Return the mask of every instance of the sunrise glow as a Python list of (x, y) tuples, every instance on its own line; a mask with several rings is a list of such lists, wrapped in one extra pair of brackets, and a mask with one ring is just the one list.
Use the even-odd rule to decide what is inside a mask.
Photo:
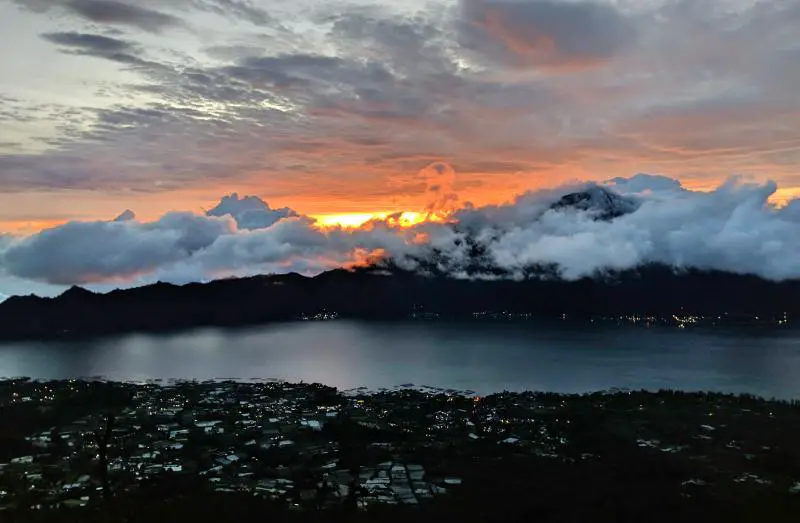
[(358, 213), (324, 214), (311, 216), (317, 220), (317, 224), (323, 228), (332, 227), (355, 228), (361, 227), (371, 220), (387, 220), (393, 225), (404, 227), (411, 226), (426, 221), (435, 221), (431, 215), (423, 213), (410, 211), (396, 213), (390, 212)]

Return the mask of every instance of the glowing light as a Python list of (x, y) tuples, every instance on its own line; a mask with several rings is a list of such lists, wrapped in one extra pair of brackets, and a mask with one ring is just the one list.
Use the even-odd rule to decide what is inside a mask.
[(317, 224), (321, 227), (332, 227), (357, 228), (362, 226), (373, 220), (385, 220), (391, 225), (403, 227), (408, 227), (426, 221), (438, 220), (438, 218), (424, 213), (409, 211), (404, 212), (391, 212), (357, 213), (319, 215), (312, 216), (317, 220)]
[(318, 224), (323, 227), (333, 227), (337, 226), (346, 227), (358, 227), (373, 219), (379, 215), (372, 213), (348, 213), (342, 214), (319, 215), (313, 216), (317, 221)]

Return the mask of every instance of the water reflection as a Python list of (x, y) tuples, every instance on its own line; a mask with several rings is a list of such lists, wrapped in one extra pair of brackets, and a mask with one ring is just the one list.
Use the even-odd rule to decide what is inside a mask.
[(160, 378), (210, 379), (215, 378), (272, 378), (321, 382), (344, 388), (363, 386), (373, 388), (411, 383), (488, 392), (527, 389), (566, 392), (583, 392), (619, 387), (656, 389), (663, 388), (748, 392), (771, 397), (800, 398), (800, 338), (787, 333), (751, 335), (721, 331), (707, 332), (629, 328), (569, 330), (534, 325), (417, 323), (366, 323), (338, 321), (334, 322), (284, 324), (244, 330), (208, 329), (173, 335), (133, 335), (81, 343), (21, 343), (0, 345), (0, 375), (54, 378), (101, 375), (111, 379), (141, 380)]

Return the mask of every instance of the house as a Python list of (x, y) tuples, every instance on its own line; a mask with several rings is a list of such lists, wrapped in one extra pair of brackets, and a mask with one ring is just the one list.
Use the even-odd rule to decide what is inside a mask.
[(406, 469), (403, 465), (395, 464), (391, 469), (391, 477), (393, 482), (403, 482), (407, 481)]
[(301, 425), (309, 428), (315, 431), (322, 431), (322, 424), (319, 420), (313, 419), (308, 420), (304, 419), (300, 421)]
[(189, 429), (174, 429), (176, 430), (171, 430), (169, 436), (170, 439), (176, 439), (180, 437), (184, 437), (189, 435)]
[(224, 432), (224, 428), (220, 426), (222, 422), (221, 420), (212, 420), (208, 421), (199, 421), (194, 423), (197, 428), (203, 429), (206, 434), (219, 434)]
[(419, 470), (411, 471), (409, 468), (408, 476), (411, 481), (422, 481), (425, 473), (424, 470)]

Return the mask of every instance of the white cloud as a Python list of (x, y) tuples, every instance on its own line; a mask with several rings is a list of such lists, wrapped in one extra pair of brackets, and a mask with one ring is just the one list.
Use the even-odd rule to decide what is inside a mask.
[(621, 194), (642, 194), (668, 191), (666, 192), (682, 191), (683, 189), (679, 180), (663, 176), (640, 173), (628, 178), (618, 177), (607, 180), (604, 184)]
[(287, 208), (271, 209), (267, 203), (255, 196), (247, 196), (240, 198), (237, 192), (223, 197), (218, 205), (206, 212), (207, 216), (231, 216), (236, 221), (239, 228), (248, 230), (266, 228), (285, 218), (299, 216), (294, 210)]
[[(800, 278), (800, 214), (797, 200), (781, 210), (767, 202), (777, 188), (774, 183), (757, 184), (734, 178), (709, 193), (691, 191), (676, 187), (673, 180), (640, 176), (615, 180), (613, 186), (635, 189), (635, 202), (622, 217), (600, 219), (608, 213), (596, 206), (617, 205), (617, 199), (591, 199), (589, 208), (552, 206), (568, 191), (603, 190), (590, 183), (524, 194), (508, 205), (465, 209), (453, 215), (455, 223), (425, 223), (405, 230), (388, 221), (373, 221), (361, 229), (318, 229), (312, 219), (294, 215), (267, 226), (251, 230), (239, 229), (232, 218), (172, 212), (153, 222), (141, 222), (132, 217), (123, 221), (73, 222), (29, 236), (18, 238), (3, 237), (0, 242), (0, 271), (13, 278), (60, 285), (91, 283), (104, 288), (141, 284), (159, 280), (183, 283), (222, 277), (294, 271), (309, 274), (361, 262), (374, 253), (392, 257), (402, 268), (435, 268), (456, 277), (485, 277), (502, 269), (510, 277), (519, 277), (537, 266), (557, 266), (564, 278), (573, 279), (609, 270), (626, 270), (648, 263), (756, 274), (774, 280)], [(235, 198), (222, 201), (235, 211), (271, 213), (261, 201)]]
[(17, 277), (57, 284), (87, 283), (112, 280), (124, 281), (153, 271), (165, 265), (177, 262), (212, 244), (219, 237), (236, 231), (235, 223), (231, 219), (204, 217), (189, 213), (171, 212), (155, 222), (141, 223), (133, 220), (121, 221), (72, 222), (11, 242), (2, 253), (2, 267), (8, 273)]

